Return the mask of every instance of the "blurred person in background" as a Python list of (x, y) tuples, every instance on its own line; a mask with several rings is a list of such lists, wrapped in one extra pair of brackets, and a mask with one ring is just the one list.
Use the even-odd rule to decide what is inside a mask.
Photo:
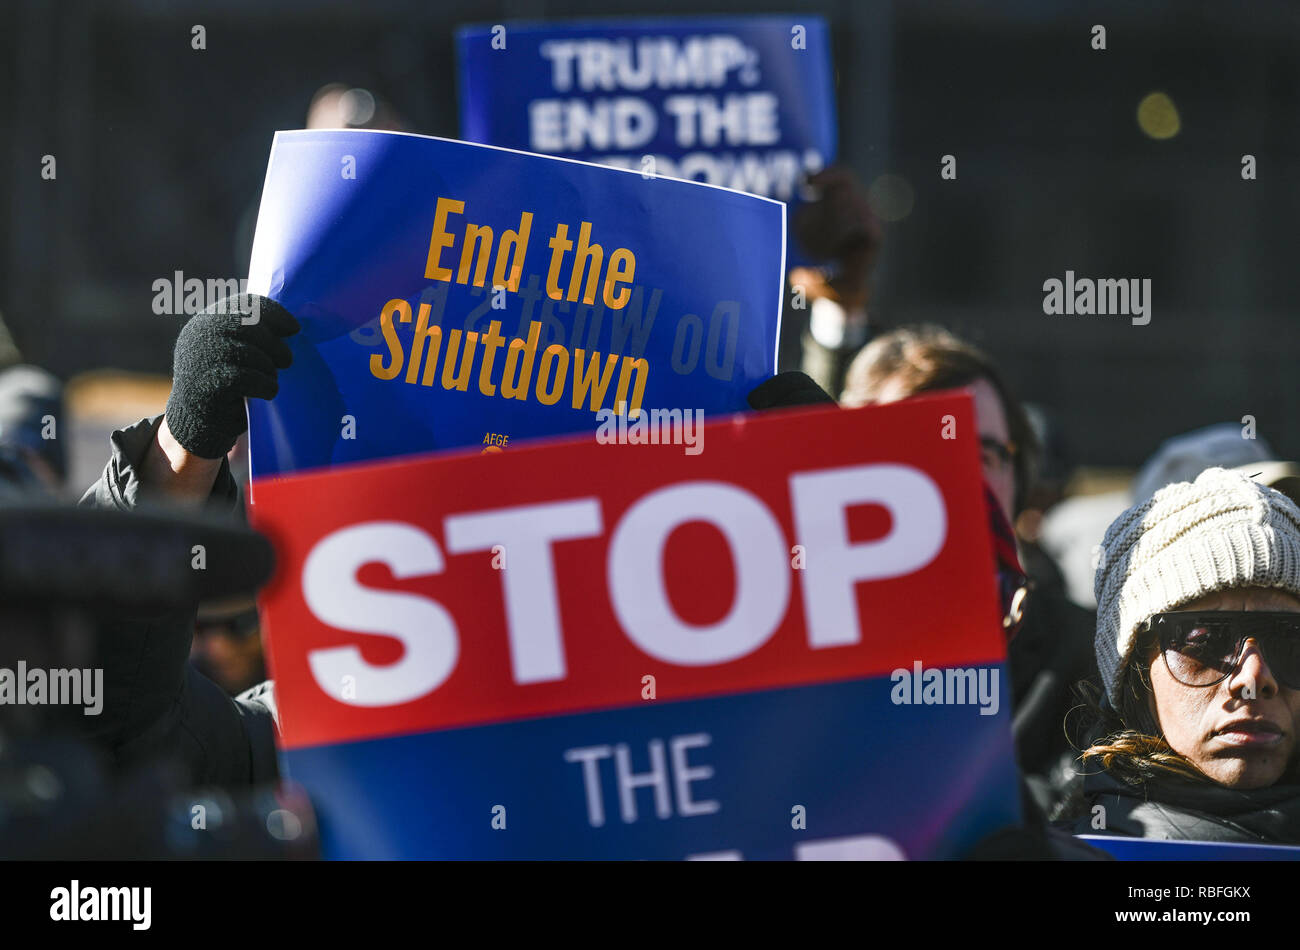
[(1065, 733), (1065, 716), (1076, 701), (1072, 689), (1079, 680), (1096, 679), (1090, 648), (1093, 625), (1091, 614), (1068, 602), (1059, 570), (1040, 550), (1026, 560), (1029, 572), (1026, 576), (1011, 526), (1033, 492), (1035, 460), (1041, 442), (1023, 406), (1014, 398), (993, 361), (984, 352), (935, 325), (899, 328), (876, 338), (858, 354), (849, 367), (842, 399), (843, 406), (883, 404), (937, 391), (960, 390), (973, 396), (986, 487), (995, 500), (995, 516), (991, 519), (995, 543), (1000, 539), (1000, 579), (1005, 609), (1009, 587), (1017, 573), (1028, 578), (1013, 596), (1005, 625), (1014, 635), (1007, 648), (1012, 689), (1013, 727), (1019, 764), (1036, 805), (1046, 814), (1058, 805), (1070, 777), (1069, 764), (1076, 754)]
[(1238, 472), (1212, 467), (1192, 481), (1169, 484), (1124, 512), (1106, 531), (1094, 587), (1099, 607), (1094, 650), (1105, 688), (1093, 709), (1095, 721), (1082, 757), (1085, 776), (1071, 809), (1075, 833), (1211, 841), (1300, 844), (1300, 510), (1294, 501)]
[(1097, 550), (1107, 527), (1125, 509), (1152, 496), (1160, 488), (1171, 483), (1192, 481), (1203, 471), (1212, 467), (1234, 468), (1255, 466), (1248, 474), (1266, 471), (1275, 473), (1280, 487), (1285, 484), (1286, 470), (1271, 462), (1277, 455), (1264, 438), (1245, 438), (1240, 423), (1218, 423), (1165, 439), (1143, 465), (1127, 489), (1067, 498), (1043, 513), (1038, 533), (1041, 546), (1060, 566), (1071, 601), (1093, 611), (1096, 606), (1093, 585), (1097, 564)]
[(407, 131), (407, 124), (390, 102), (367, 89), (338, 82), (333, 82), (319, 88), (313, 95), (308, 107), (305, 128), (310, 129), (364, 129), (398, 131)]
[(206, 602), (199, 606), (189, 659), (199, 671), (220, 686), (230, 695), (237, 696), (267, 679), (257, 605), (252, 595), (238, 595), (222, 601)]
[(1030, 485), (1037, 440), (1023, 407), (1011, 394), (992, 360), (977, 348), (940, 327), (926, 325), (896, 329), (873, 340), (851, 361), (840, 402), (846, 407), (891, 403), (925, 393), (961, 389), (973, 397), (985, 478), (1009, 523), (1013, 520)]
[(801, 369), (828, 391), (837, 391), (848, 362), (869, 337), (870, 277), (882, 245), (883, 228), (856, 176), (845, 166), (832, 166), (810, 176), (804, 190), (811, 199), (798, 208), (791, 226), (799, 249), (816, 262), (790, 269), (778, 353), (778, 371)]
[[(363, 129), (393, 131), (409, 131), (408, 123), (388, 100), (366, 88), (339, 82), (331, 82), (317, 89), (310, 99), (304, 125), (305, 129)], [(234, 250), (237, 272), (248, 274), (260, 203), (256, 200), (244, 210), (235, 229)]]
[(34, 489), (56, 495), (62, 493), (67, 465), (63, 439), (58, 436), (64, 420), (63, 385), (53, 374), (32, 365), (17, 365), (0, 370), (0, 467), (4, 468), (11, 484), (22, 482)]
[[(196, 619), (190, 657), (195, 667), (234, 697), (251, 690), (267, 679), (264, 649), (259, 614), (254, 592), (250, 591), (225, 600), (200, 604)], [(251, 476), (248, 432), (238, 436), (233, 447), (226, 453), (225, 462), (243, 505), (240, 509), (241, 516), (246, 517), (249, 496), (248, 489)]]
[(1230, 468), (1264, 462), (1276, 457), (1271, 445), (1265, 439), (1244, 436), (1242, 426), (1236, 423), (1220, 423), (1184, 433), (1165, 440), (1144, 464), (1133, 480), (1130, 493), (1133, 504), (1147, 500), (1166, 485), (1182, 482), (1192, 482), (1206, 469), (1215, 467)]

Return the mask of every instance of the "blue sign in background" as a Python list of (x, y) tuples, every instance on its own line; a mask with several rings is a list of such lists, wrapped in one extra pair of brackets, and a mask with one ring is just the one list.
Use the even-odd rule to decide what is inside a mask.
[[(984, 837), (1019, 820), (1016, 775), (1007, 707), (988, 717), (975, 705), (895, 706), (891, 701), (892, 679), (885, 677), (535, 719), (285, 751), (282, 755), (289, 775), (312, 790), (326, 858), (676, 859), (737, 850), (744, 859), (792, 860), (801, 844), (873, 834), (888, 838), (906, 858), (959, 858)], [(584, 767), (565, 758), (566, 750), (625, 744), (633, 777), (652, 772), (649, 742), (663, 741), (668, 815), (660, 818), (653, 786), (632, 788), (636, 820), (626, 822), (613, 753), (597, 762), (604, 824), (593, 827)], [(688, 749), (689, 802), (718, 803), (715, 812), (683, 816), (670, 743), (673, 737), (708, 735), (708, 743)], [(493, 828), (494, 808), (504, 806), (505, 828)], [(794, 806), (804, 806), (805, 828), (794, 828)]]
[[(462, 136), (468, 140), (643, 169), (644, 156), (654, 156), (656, 173), (735, 188), (798, 205), (802, 176), (833, 163), (837, 145), (834, 92), (828, 30), (821, 17), (746, 16), (655, 19), (605, 19), (542, 24), (516, 23), (462, 27), (457, 33)], [(806, 261), (793, 241), (789, 251), (793, 264)]]
[[(620, 357), (603, 404), (611, 409), (624, 356), (649, 361), (643, 408), (701, 409), (707, 414), (744, 410), (748, 391), (774, 372), (784, 265), (784, 208), (781, 204), (717, 188), (496, 148), (402, 133), (341, 131), (277, 132), (265, 181), (248, 288), (279, 301), (304, 327), (289, 340), (295, 363), (279, 374), (280, 392), (274, 401), (249, 400), (251, 462), (255, 477), (482, 443), (489, 433), (516, 439), (595, 430), (599, 421), (591, 408), (573, 408), (568, 387), (554, 406), (540, 403), (534, 392), (545, 347), (557, 343), (569, 350), (569, 380), (577, 373), (573, 351)], [(381, 309), (394, 298), (405, 299), (416, 314), (424, 302), (443, 333), (441, 360), (448, 354), (450, 330), (485, 333), (496, 320), (505, 339), (526, 338), (531, 321), (543, 323), (527, 400), (484, 395), (479, 387), (481, 356), (473, 363), (468, 391), (443, 388), (441, 362), (428, 386), (406, 380), (406, 368), (392, 381), (371, 374), (371, 355), (387, 361), (391, 352), (379, 328)], [(484, 287), (425, 278), (438, 198), (464, 201), (464, 213), (447, 218), (455, 244), (442, 252), (441, 263), (458, 272), (466, 223), (490, 226), (497, 242), (531, 211), (532, 227), (518, 292), (492, 293), (495, 246)], [(605, 268), (615, 248), (628, 248), (636, 257), (632, 299), (622, 310), (604, 306), (599, 291), (593, 305), (550, 300), (545, 291), (552, 235), (562, 222), (575, 244), (583, 221), (591, 223), (591, 241), (602, 246)], [(411, 360), (416, 325), (394, 322), (405, 358)], [(507, 351), (496, 352), (494, 378), (499, 383)], [(559, 284), (565, 288), (576, 251), (570, 250)]]

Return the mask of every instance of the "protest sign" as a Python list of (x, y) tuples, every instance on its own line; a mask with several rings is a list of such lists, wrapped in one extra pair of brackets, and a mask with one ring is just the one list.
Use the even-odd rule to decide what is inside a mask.
[(645, 180), (638, 173), (404, 133), (357, 131), (277, 132), (270, 159), (253, 250), (249, 289), (278, 301), (302, 323), (302, 332), (289, 339), (295, 363), (280, 375), (276, 400), (249, 402), (251, 460), (254, 477), (468, 445), (499, 450), (522, 438), (595, 430), (602, 412), (659, 408), (723, 412), (745, 408), (747, 392), (774, 372), (783, 282), (784, 207), (776, 202), (695, 183)]
[[(462, 137), (468, 140), (615, 165), (644, 173), (704, 181), (792, 203), (800, 201), (802, 177), (832, 162), (836, 147), (835, 107), (828, 30), (821, 17), (738, 16), (734, 17), (593, 20), (564, 23), (474, 25), (458, 30)], [(792, 242), (791, 260), (803, 260)]]
[(262, 604), (280, 710), (284, 769), (312, 793), (328, 856), (358, 858), (953, 857), (1018, 816), (1003, 640), (970, 398), (946, 395), (857, 410), (822, 409), (735, 416), (705, 426), (697, 454), (670, 440), (607, 445), (591, 439), (541, 443), (498, 454), (448, 453), (269, 480), (253, 512), (276, 545), (280, 564)]

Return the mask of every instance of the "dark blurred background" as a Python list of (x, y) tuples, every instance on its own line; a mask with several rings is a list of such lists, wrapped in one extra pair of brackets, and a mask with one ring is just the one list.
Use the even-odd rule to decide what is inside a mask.
[[(661, 0), (657, 3), (513, 2), (226, 0), (222, 3), (5, 0), (0, 36), (0, 315), (22, 356), (66, 378), (100, 367), (165, 375), (181, 318), (154, 315), (152, 282), (176, 271), (202, 278), (246, 277), (248, 212), (256, 207), (274, 130), (302, 127), (312, 93), (330, 81), (367, 88), (392, 103), (413, 131), (455, 137), (458, 131), (453, 28), (462, 23), (595, 15), (817, 12), (829, 21), (834, 47), (842, 158), (869, 187), (886, 228), (871, 316), (882, 327), (925, 319), (942, 323), (988, 348), (1018, 392), (1057, 414), (1079, 460), (1102, 466), (1135, 466), (1169, 434), (1250, 414), (1281, 456), (1300, 457), (1296, 222), (1300, 214), (1300, 8), (1295, 2), (1052, 2), (800, 2)], [(1147, 327), (1116, 316), (1047, 317), (1042, 313), (1043, 281), (1071, 269), (1081, 276), (1151, 278), (1154, 316)], [(1151, 92), (1165, 92), (1177, 113), (1177, 134), (1157, 140), (1138, 126), (1137, 104)], [(956, 156), (958, 180), (940, 180), (940, 159)], [(48, 153), (57, 159), (57, 180), (41, 180), (41, 160)], [(1255, 155), (1258, 179), (1241, 179), (1242, 155)], [(1106, 26), (1106, 50), (1090, 47), (1092, 25)], [(194, 24), (206, 27), (206, 51), (190, 48)]]

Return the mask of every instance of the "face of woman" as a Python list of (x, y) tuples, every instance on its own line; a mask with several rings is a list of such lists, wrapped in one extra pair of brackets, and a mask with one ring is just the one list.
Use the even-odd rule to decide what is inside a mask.
[[(1170, 746), (1217, 783), (1244, 790), (1271, 786), (1283, 775), (1297, 747), (1297, 735), (1300, 730), (1300, 692), (1281, 685), (1269, 668), (1254, 638), (1246, 640), (1237, 666), (1227, 678), (1212, 687), (1185, 686), (1172, 676), (1157, 646), (1152, 646), (1150, 672), (1155, 715)], [(1300, 597), (1275, 589), (1250, 588), (1212, 593), (1177, 610), (1300, 611)]]

